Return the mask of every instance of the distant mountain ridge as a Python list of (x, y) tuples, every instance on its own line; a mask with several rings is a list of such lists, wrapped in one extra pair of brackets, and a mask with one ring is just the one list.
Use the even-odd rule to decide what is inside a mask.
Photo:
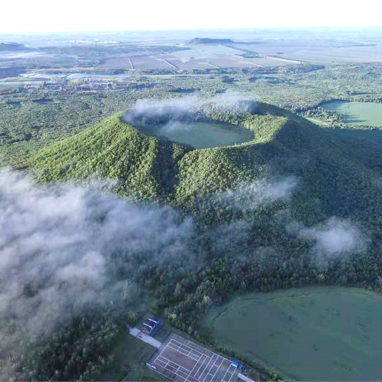
[(24, 46), (26, 45), (15, 43), (0, 43), (0, 51), (17, 51), (28, 50), (30, 49)]
[(258, 102), (255, 109), (250, 110), (243, 117), (211, 112), (209, 116), (218, 121), (239, 124), (253, 131), (255, 136), (253, 140), (238, 146), (228, 146), (199, 150), (152, 135), (121, 121), (122, 114), (113, 116), (79, 134), (46, 147), (30, 159), (30, 167), (37, 169), (41, 180), (49, 182), (58, 180), (83, 179), (94, 177), (113, 179), (119, 182), (118, 193), (148, 200), (160, 200), (173, 203), (187, 209), (194, 209), (197, 198), (206, 195), (224, 192), (246, 182), (255, 182), (267, 176), (270, 168), (275, 177), (296, 177), (300, 179), (300, 196), (294, 207), (295, 217), (300, 220), (311, 219), (319, 221), (334, 214), (341, 217), (355, 219), (378, 229), (382, 212), (382, 195), (375, 180), (382, 176), (382, 156), (371, 147), (372, 141), (367, 135), (361, 139), (341, 137), (339, 132), (320, 128), (307, 120), (277, 107)]

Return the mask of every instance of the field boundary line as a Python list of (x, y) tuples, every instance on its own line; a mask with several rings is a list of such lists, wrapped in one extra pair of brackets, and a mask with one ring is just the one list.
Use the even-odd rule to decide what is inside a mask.
[[(204, 354), (205, 358), (206, 357), (201, 364), (195, 375), (195, 380), (196, 378), (196, 376), (199, 372), (201, 368), (204, 364), (207, 358), (211, 358), (209, 357), (208, 356)], [(204, 369), (203, 370), (199, 377), (201, 377), (201, 376), (205, 369)], [(199, 378), (196, 379), (199, 381)], [(206, 368), (208, 366), (204, 367)]]
[[(207, 365), (205, 370), (206, 370), (208, 369), (208, 372), (207, 373), (202, 382), (204, 382), (207, 377), (209, 373), (209, 370), (211, 369), (209, 369), (208, 368), (212, 360), (214, 356), (214, 354), (210, 359)], [(215, 364), (215, 361), (214, 362)]]
[[(200, 362), (198, 361), (195, 365), (190, 374), (190, 376), (198, 364)], [(202, 361), (201, 364), (198, 369), (196, 373), (195, 372), (195, 376), (199, 371), (203, 363)]]
[(232, 373), (232, 374), (228, 382), (230, 382), (235, 373), (235, 369)]
[(232, 365), (229, 365), (226, 371), (226, 372), (221, 380), (222, 381), (224, 381), (227, 374), (231, 366)]

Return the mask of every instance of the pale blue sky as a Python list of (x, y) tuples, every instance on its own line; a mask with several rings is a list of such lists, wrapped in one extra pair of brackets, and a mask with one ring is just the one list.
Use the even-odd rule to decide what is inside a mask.
[(111, 0), (105, 1), (89, 0), (2, 0), (0, 8), (0, 33), (40, 31), (73, 31), (96, 30), (153, 30), (215, 28), (295, 27), (322, 26), (382, 26), (381, 12), (382, 8), (379, 0), (322, 0), (318, 1), (304, 0), (182, 0)]

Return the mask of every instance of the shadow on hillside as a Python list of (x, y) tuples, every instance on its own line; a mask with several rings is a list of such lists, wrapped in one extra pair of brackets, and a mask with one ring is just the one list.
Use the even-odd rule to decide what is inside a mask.
[(328, 136), (331, 137), (336, 147), (338, 147), (343, 155), (359, 161), (368, 168), (378, 172), (378, 173), (382, 175), (382, 130), (372, 130), (350, 129), (327, 129)]
[(379, 220), (374, 213), (380, 208), (376, 205), (381, 202), (375, 199), (375, 195), (379, 193), (377, 184), (382, 175), (382, 130), (372, 130), (349, 129), (345, 130), (322, 128), (298, 116), (292, 116), (268, 143), (254, 144), (251, 149), (252, 154), (259, 153), (265, 166), (271, 170), (274, 175), (283, 177), (294, 176), (299, 179), (299, 206), (306, 204), (308, 209), (317, 202), (317, 211), (322, 211), (329, 216), (336, 215), (346, 218), (356, 216), (361, 220), (369, 217), (372, 222)]

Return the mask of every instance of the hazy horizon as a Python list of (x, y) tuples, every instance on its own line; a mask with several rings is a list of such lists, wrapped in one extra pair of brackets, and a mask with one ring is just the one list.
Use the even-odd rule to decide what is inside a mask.
[(60, 34), (65, 33), (69, 34), (86, 33), (106, 34), (129, 33), (135, 34), (142, 33), (162, 33), (179, 31), (180, 32), (194, 32), (209, 33), (213, 32), (220, 33), (228, 32), (229, 33), (237, 31), (238, 32), (265, 31), (284, 31), (288, 30), (293, 31), (327, 31), (334, 30), (343, 31), (362, 30), (366, 31), (371, 30), (382, 30), (382, 25), (362, 26), (286, 26), (280, 27), (272, 26), (250, 27), (227, 27), (195, 28), (173, 29), (116, 29), (104, 30), (100, 29), (76, 30), (59, 30), (55, 31), (51, 30), (19, 31), (8, 32), (0, 31), (0, 35), (10, 35), (29, 34), (33, 35), (48, 34)]
[[(225, 7), (215, 0), (207, 2), (196, 0), (190, 5), (179, 6), (179, 2), (172, 0), (167, 0), (160, 2), (137, 3), (127, 4), (117, 0), (110, 0), (107, 7), (100, 7), (89, 1), (76, 2), (69, 0), (62, 4), (53, 3), (46, 0), (38, 0), (30, 2), (24, 0), (19, 3), (5, 3), (2, 8), (3, 18), (0, 27), (0, 34), (17, 33), (27, 33), (103, 31), (146, 31), (234, 29), (278, 28), (337, 27), (341, 28), (348, 27), (382, 26), (382, 22), (374, 1), (364, 0), (362, 8), (357, 4), (350, 4), (342, 0), (335, 2), (324, 0), (318, 5), (307, 7), (307, 3), (301, 0), (293, 0), (287, 3), (280, 0), (256, 4), (247, 0), (239, 0), (235, 3), (235, 7)], [(7, 15), (14, 17), (3, 17)]]

